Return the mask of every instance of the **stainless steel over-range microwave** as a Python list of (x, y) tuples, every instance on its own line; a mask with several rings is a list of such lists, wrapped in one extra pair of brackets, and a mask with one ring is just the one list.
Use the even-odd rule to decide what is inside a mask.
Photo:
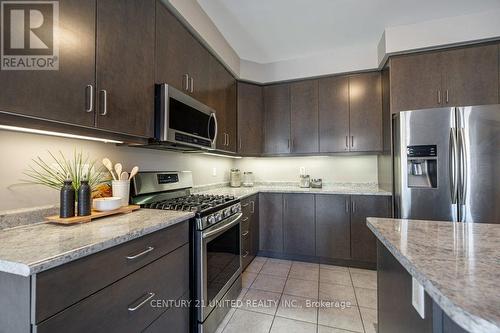
[(167, 84), (161, 84), (156, 86), (155, 127), (155, 139), (158, 144), (168, 146), (174, 149), (182, 149), (186, 150), (193, 149), (215, 149), (215, 145), (217, 136), (217, 118), (214, 110), (193, 98)]

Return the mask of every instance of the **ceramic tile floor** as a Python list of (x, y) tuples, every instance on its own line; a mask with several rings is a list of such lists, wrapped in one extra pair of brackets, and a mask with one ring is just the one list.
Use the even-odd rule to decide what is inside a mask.
[[(217, 333), (347, 333), (351, 332), (368, 333), (376, 333), (377, 307), (376, 289), (377, 285), (375, 271), (328, 265), (299, 262), (260, 257), (256, 257), (242, 275), (243, 289), (241, 293), (239, 306), (232, 308), (219, 327)], [(351, 305), (347, 306), (348, 301)]]

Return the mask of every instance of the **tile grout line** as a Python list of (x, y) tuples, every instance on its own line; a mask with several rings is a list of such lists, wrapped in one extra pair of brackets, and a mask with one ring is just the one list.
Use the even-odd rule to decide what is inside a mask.
[(350, 277), (354, 292), (355, 299), (356, 301), (356, 305), (358, 309), (359, 316), (361, 321), (364, 333), (366, 333), (366, 329), (365, 326), (361, 312), (358, 299), (357, 297), (356, 290), (352, 277), (350, 268), (349, 270), (348, 268), (349, 273), (349, 277)]
[(276, 308), (271, 325), (269, 329), (269, 333), (271, 333), (272, 328), (277, 315), (280, 304), (282, 299), (288, 278), (290, 274), (291, 268), (293, 264), (293, 261), (291, 261), (290, 267), (288, 271), (287, 276), (285, 280), (285, 284), (281, 293), (280, 296), (277, 307)]

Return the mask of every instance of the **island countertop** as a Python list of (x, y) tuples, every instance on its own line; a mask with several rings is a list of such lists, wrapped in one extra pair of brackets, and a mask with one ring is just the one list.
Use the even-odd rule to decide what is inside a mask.
[(44, 223), (39, 223), (0, 230), (0, 271), (25, 276), (41, 272), (140, 237), (189, 219), (195, 215), (191, 212), (141, 209), (132, 213), (103, 218), (87, 223), (67, 226)]
[(500, 332), (500, 296), (498, 284), (500, 280), (500, 224), (470, 224), (447, 222), (376, 218), (367, 218), (367, 224), (379, 240), (405, 268), (424, 288), (429, 295), (443, 310), (448, 316), (460, 326), (471, 332)]

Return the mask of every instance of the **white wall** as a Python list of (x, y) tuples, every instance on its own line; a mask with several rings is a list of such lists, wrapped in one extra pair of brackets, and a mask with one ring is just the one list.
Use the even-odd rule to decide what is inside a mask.
[(476, 41), (480, 41), (496, 39), (500, 38), (500, 10), (493, 11), (447, 18), (406, 25), (391, 27), (386, 28), (378, 51), (379, 62), (383, 63), (385, 58), (391, 54), (414, 50), (433, 48), (449, 45), (456, 45), (465, 44)]
[(324, 182), (354, 182), (358, 183), (371, 182), (377, 183), (377, 155), (364, 155), (362, 156), (336, 156), (314, 157), (280, 157), (258, 158), (245, 158), (235, 161), (235, 166), (242, 171), (252, 171), (255, 175), (255, 181), (259, 182), (264, 181), (298, 181), (299, 171), (299, 167), (306, 167), (306, 173), (313, 178), (322, 178)]
[[(193, 178), (195, 185), (201, 185), (229, 181), (229, 171), (233, 164), (232, 159), (202, 155), (189, 155), (173, 152), (168, 152), (138, 148), (133, 148), (104, 143), (45, 136), (4, 131), (0, 130), (0, 155), (2, 159), (0, 163), (0, 211), (5, 210), (30, 207), (58, 203), (58, 192), (38, 185), (24, 184), (21, 180), (26, 178), (22, 173), (31, 163), (31, 159), (40, 156), (45, 159), (49, 156), (47, 150), (57, 153), (60, 149), (67, 157), (73, 157), (73, 150), (88, 152), (90, 157), (100, 160), (104, 157), (108, 157), (114, 162), (121, 162), (126, 170), (130, 170), (134, 165), (138, 165), (141, 170), (193, 170)], [(217, 176), (212, 176), (212, 170), (215, 166), (217, 170)]]

